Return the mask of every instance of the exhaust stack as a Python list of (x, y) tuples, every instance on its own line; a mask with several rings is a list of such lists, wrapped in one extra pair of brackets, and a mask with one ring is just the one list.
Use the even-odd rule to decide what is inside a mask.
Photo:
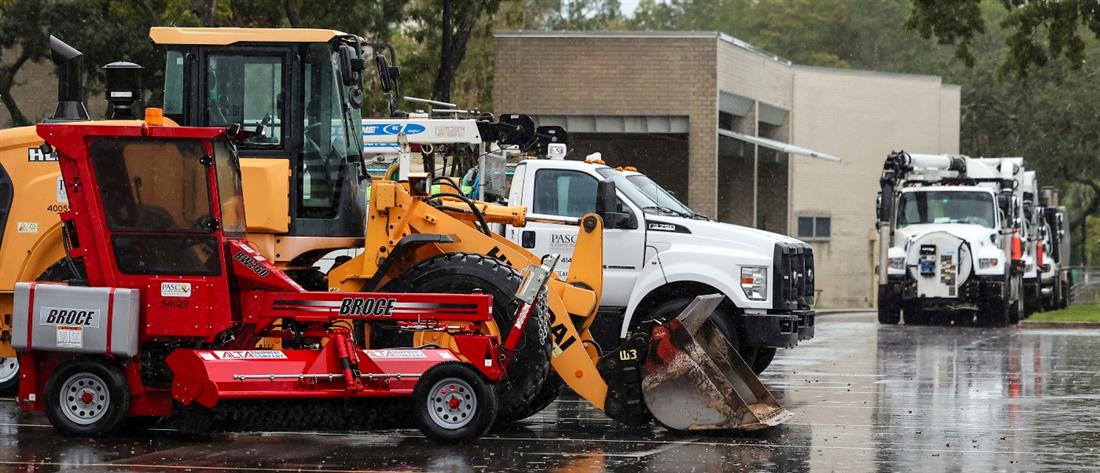
[(56, 121), (63, 120), (68, 121), (91, 120), (83, 101), (83, 91), (81, 79), (81, 66), (83, 54), (79, 51), (52, 35), (49, 38), (52, 60), (57, 67), (58, 85), (58, 102), (53, 115), (49, 119)]

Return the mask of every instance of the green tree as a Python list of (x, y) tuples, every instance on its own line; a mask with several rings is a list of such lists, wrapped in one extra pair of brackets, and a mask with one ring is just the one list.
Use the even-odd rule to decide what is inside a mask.
[(973, 46), (976, 39), (986, 32), (989, 22), (983, 12), (998, 3), (1008, 13), (999, 21), (999, 25), (1010, 32), (1005, 41), (1008, 48), (999, 70), (1025, 77), (1033, 68), (1044, 66), (1053, 59), (1064, 57), (1073, 67), (1081, 67), (1085, 58), (1086, 43), (1082, 33), (1089, 30), (1094, 37), (1100, 37), (1100, 3), (1093, 0), (1031, 1), (1023, 0), (1002, 0), (998, 2), (975, 0), (938, 1), (934, 0), (914, 0), (906, 26), (919, 32), (925, 38), (935, 37), (942, 43), (956, 46), (957, 54), (969, 64), (974, 62)]

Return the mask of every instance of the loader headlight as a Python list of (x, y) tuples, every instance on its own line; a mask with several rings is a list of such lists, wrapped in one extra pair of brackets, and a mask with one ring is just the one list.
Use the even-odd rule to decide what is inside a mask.
[(994, 268), (998, 267), (999, 263), (999, 258), (979, 258), (978, 263), (979, 269), (985, 269)]
[(742, 289), (747, 298), (751, 300), (765, 300), (767, 296), (767, 267), (741, 267), (741, 277), (740, 281)]
[(905, 270), (905, 257), (894, 257), (889, 259), (889, 269), (896, 270)]

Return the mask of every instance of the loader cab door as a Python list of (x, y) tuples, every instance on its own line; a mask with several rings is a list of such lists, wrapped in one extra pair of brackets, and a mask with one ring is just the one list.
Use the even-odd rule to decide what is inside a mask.
[[(562, 257), (556, 269), (563, 277), (568, 271), (578, 232), (576, 222), (582, 215), (596, 211), (597, 186), (600, 179), (596, 174), (578, 170), (520, 165), (513, 178), (510, 204), (527, 206), (529, 220), (524, 228), (507, 227), (506, 231), (508, 238), (541, 257), (559, 253)], [(641, 212), (620, 193), (617, 201), (618, 211), (631, 215), (615, 228), (604, 227), (604, 287), (601, 306), (625, 307), (640, 270), (645, 251), (645, 232), (639, 226)], [(563, 225), (539, 222), (534, 220), (559, 221), (573, 225)]]
[(213, 155), (229, 150), (223, 139), (216, 145), (208, 139), (145, 137), (98, 137), (91, 141), (89, 154), (102, 215), (104, 253), (101, 259), (105, 268), (114, 268), (107, 282), (112, 285), (140, 289), (146, 319), (141, 329), (144, 336), (190, 336), (207, 340), (230, 325), (232, 312), (225, 265), (222, 229), (227, 227), (243, 236), (243, 209), (223, 213), (219, 207), (241, 206), (239, 195), (219, 204), (213, 185), (216, 178)]
[(340, 40), (327, 43), (236, 44), (228, 46), (173, 46), (168, 48), (165, 75), (164, 114), (182, 125), (220, 127), (239, 123), (258, 134), (237, 144), (241, 158), (245, 196), (249, 206), (249, 228), (251, 232), (286, 234), (293, 236), (362, 237), (365, 200), (360, 189), (359, 168), (361, 149), (360, 112), (349, 103), (350, 90), (341, 80)]

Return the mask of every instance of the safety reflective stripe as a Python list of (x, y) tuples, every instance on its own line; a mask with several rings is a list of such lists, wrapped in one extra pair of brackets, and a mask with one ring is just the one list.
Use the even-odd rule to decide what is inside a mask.
[(113, 307), (114, 307), (116, 288), (111, 287), (109, 291), (108, 305), (107, 310), (106, 333), (106, 344), (105, 351), (107, 355), (112, 355), (112, 345), (111, 347), (112, 335)]
[(26, 351), (30, 351), (32, 348), (32, 337), (34, 325), (34, 299), (37, 283), (31, 283), (29, 290), (27, 321), (28, 331), (27, 329)]

